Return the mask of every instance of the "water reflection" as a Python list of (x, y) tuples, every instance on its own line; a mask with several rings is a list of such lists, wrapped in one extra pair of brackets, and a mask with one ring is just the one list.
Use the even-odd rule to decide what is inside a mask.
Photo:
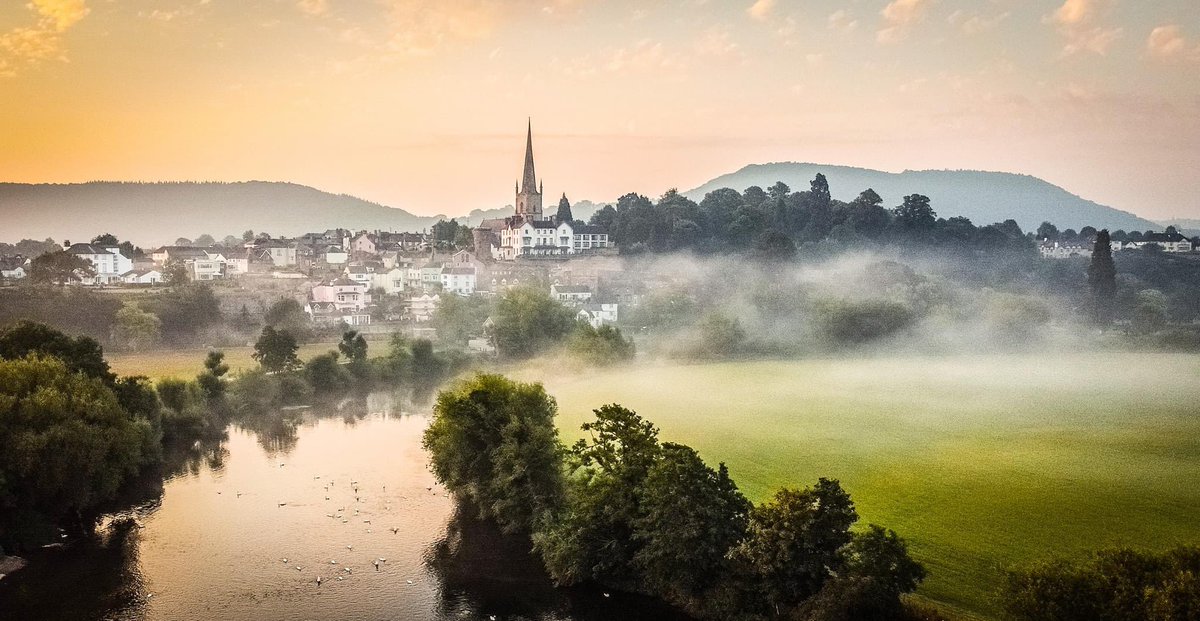
[(238, 424), (213, 437), (171, 449), (161, 472), (149, 473), (126, 490), (93, 537), (66, 547), (36, 550), (27, 568), (0, 582), (0, 619), (135, 621), (217, 618), (227, 621), (294, 618), (395, 618), (440, 621), (452, 619), (622, 620), (683, 618), (647, 600), (583, 589), (556, 590), (528, 550), (528, 540), (504, 536), (465, 507), (457, 507), (433, 481), (420, 440), (428, 418), (406, 399), (375, 394), (359, 399), (281, 411)]
[(445, 536), (431, 546), (426, 558), (426, 566), (441, 585), (437, 611), (441, 619), (500, 618), (514, 620), (546, 621), (564, 619), (583, 621), (620, 620), (685, 620), (689, 617), (650, 598), (627, 594), (610, 594), (607, 598), (600, 589), (584, 587), (568, 589), (555, 588), (538, 559), (530, 554), (528, 537), (504, 535), (492, 522), (479, 520), (477, 507), (459, 501), (447, 525)]

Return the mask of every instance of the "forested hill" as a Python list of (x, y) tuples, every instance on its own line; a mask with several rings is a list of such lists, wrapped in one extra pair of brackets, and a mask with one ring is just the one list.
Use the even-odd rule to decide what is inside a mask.
[(750, 186), (766, 188), (781, 180), (795, 191), (808, 190), (810, 181), (820, 172), (827, 177), (833, 198), (849, 202), (868, 187), (874, 189), (884, 200), (885, 207), (899, 206), (906, 194), (922, 194), (930, 197), (932, 206), (940, 217), (965, 216), (978, 226), (1012, 218), (1025, 230), (1034, 230), (1043, 221), (1052, 222), (1061, 229), (1089, 226), (1129, 231), (1162, 230), (1161, 226), (1132, 214), (1089, 201), (1036, 177), (998, 172), (936, 170), (893, 173), (860, 168), (789, 162), (750, 165), (730, 174), (724, 175), (684, 194), (698, 202), (710, 191), (727, 187), (741, 191)]
[(145, 246), (169, 243), (180, 237), (193, 238), (205, 233), (221, 238), (227, 235), (239, 235), (248, 229), (280, 236), (337, 228), (419, 231), (430, 226), (440, 218), (417, 216), (405, 211), (345, 195), (336, 195), (298, 184), (254, 181), (235, 183), (140, 183), (96, 182), (77, 184), (24, 184), (0, 183), (0, 219), (4, 242), (25, 238), (86, 241), (105, 231)]

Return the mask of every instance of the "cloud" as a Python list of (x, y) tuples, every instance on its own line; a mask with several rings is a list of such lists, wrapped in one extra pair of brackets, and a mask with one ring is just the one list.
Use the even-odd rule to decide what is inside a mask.
[(829, 29), (846, 33), (850, 32), (856, 29), (859, 22), (849, 13), (845, 9), (840, 9), (829, 16), (827, 21)]
[(1081, 24), (1090, 20), (1096, 11), (1096, 0), (1067, 0), (1053, 14), (1047, 17), (1048, 20), (1058, 24), (1068, 26)]
[(702, 33), (693, 46), (696, 53), (701, 56), (720, 58), (741, 57), (742, 53), (738, 44), (732, 38), (728, 30), (721, 28), (711, 28)]
[(327, 0), (298, 0), (297, 6), (303, 13), (314, 16), (323, 15), (328, 11), (328, 4)]
[(1152, 58), (1165, 61), (1177, 60), (1200, 61), (1200, 43), (1192, 43), (1184, 35), (1180, 26), (1172, 24), (1155, 27), (1147, 39), (1146, 48), (1147, 55)]
[(912, 25), (922, 20), (933, 0), (891, 0), (881, 12), (885, 25), (877, 33), (877, 42), (884, 44), (895, 43), (906, 38), (909, 30)]
[(1105, 55), (1116, 41), (1123, 37), (1123, 29), (1119, 27), (1107, 27), (1097, 23), (1101, 5), (1110, 0), (1066, 0), (1057, 10), (1043, 18), (1044, 22), (1055, 26), (1065, 40), (1061, 56), (1069, 56), (1084, 52)]
[(972, 36), (993, 30), (1010, 16), (1010, 12), (1004, 12), (992, 17), (986, 17), (982, 15), (975, 15), (969, 16), (962, 10), (957, 10), (946, 19), (951, 25), (956, 27), (962, 36)]
[(14, 77), (22, 67), (52, 59), (67, 60), (62, 47), (62, 34), (88, 15), (90, 9), (86, 5), (86, 0), (33, 0), (25, 6), (36, 14), (35, 25), (15, 28), (0, 34), (0, 77)]
[(747, 13), (752, 17), (759, 20), (763, 20), (767, 18), (774, 8), (775, 0), (757, 0), (747, 9)]

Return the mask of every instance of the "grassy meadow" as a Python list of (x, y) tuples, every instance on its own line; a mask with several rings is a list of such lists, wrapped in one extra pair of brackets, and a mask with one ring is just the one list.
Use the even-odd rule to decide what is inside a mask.
[(1200, 356), (1110, 353), (928, 358), (832, 359), (634, 367), (547, 381), (547, 390), (558, 399), (564, 441), (573, 442), (592, 408), (614, 401), (634, 409), (661, 427), (661, 438), (693, 445), (711, 464), (724, 460), (745, 494), (759, 502), (780, 486), (806, 486), (822, 476), (839, 479), (855, 500), (863, 523), (879, 523), (894, 529), (909, 540), (914, 554), (931, 572), (918, 594), (951, 609), (987, 618), (997, 616), (996, 592), (1006, 568), (1057, 555), (1074, 556), (1095, 548), (1121, 544), (1157, 549), (1200, 539)]
[[(119, 375), (142, 375), (155, 379), (170, 377), (192, 378), (203, 370), (203, 362), (209, 350), (202, 348), (189, 349), (159, 350), (140, 352), (106, 352), (105, 357), (113, 371)], [(225, 360), (233, 372), (258, 366), (251, 356), (254, 352), (253, 347), (236, 347), (220, 348), (225, 354)], [(338, 348), (334, 343), (312, 343), (299, 346), (298, 355), (301, 360), (306, 360), (311, 357)]]

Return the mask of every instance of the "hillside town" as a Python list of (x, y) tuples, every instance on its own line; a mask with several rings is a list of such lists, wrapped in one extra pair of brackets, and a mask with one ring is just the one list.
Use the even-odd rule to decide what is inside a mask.
[[(174, 244), (143, 251), (106, 234), (86, 243), (63, 243), (61, 249), (91, 268), (77, 271), (58, 284), (107, 289), (145, 290), (184, 281), (217, 283), (223, 312), (232, 315), (252, 307), (261, 311), (280, 298), (295, 299), (315, 327), (352, 327), (365, 333), (405, 330), (418, 336), (437, 337), (428, 325), (444, 296), (489, 297), (520, 285), (535, 285), (577, 312), (577, 318), (596, 327), (615, 323), (652, 285), (641, 275), (623, 273), (616, 243), (607, 227), (574, 219), (565, 192), (552, 213), (544, 209), (545, 189), (536, 172), (531, 124), (527, 128), (523, 171), (514, 188), (513, 215), (504, 218), (484, 219), (473, 227), (452, 220), (440, 222), (429, 230), (404, 232), (336, 228), (286, 238), (247, 230), (240, 238), (179, 240)], [(1032, 239), (1041, 257), (1048, 260), (1090, 257), (1097, 232), (1093, 227), (1060, 232), (1047, 222), (1035, 232), (1014, 234)], [(1114, 232), (1111, 243), (1112, 251), (1143, 250), (1153, 246), (1165, 253), (1197, 253), (1200, 239), (1190, 239), (1171, 226), (1162, 232)], [(32, 257), (17, 255), (0, 256), (0, 281), (12, 284), (28, 279)]]

